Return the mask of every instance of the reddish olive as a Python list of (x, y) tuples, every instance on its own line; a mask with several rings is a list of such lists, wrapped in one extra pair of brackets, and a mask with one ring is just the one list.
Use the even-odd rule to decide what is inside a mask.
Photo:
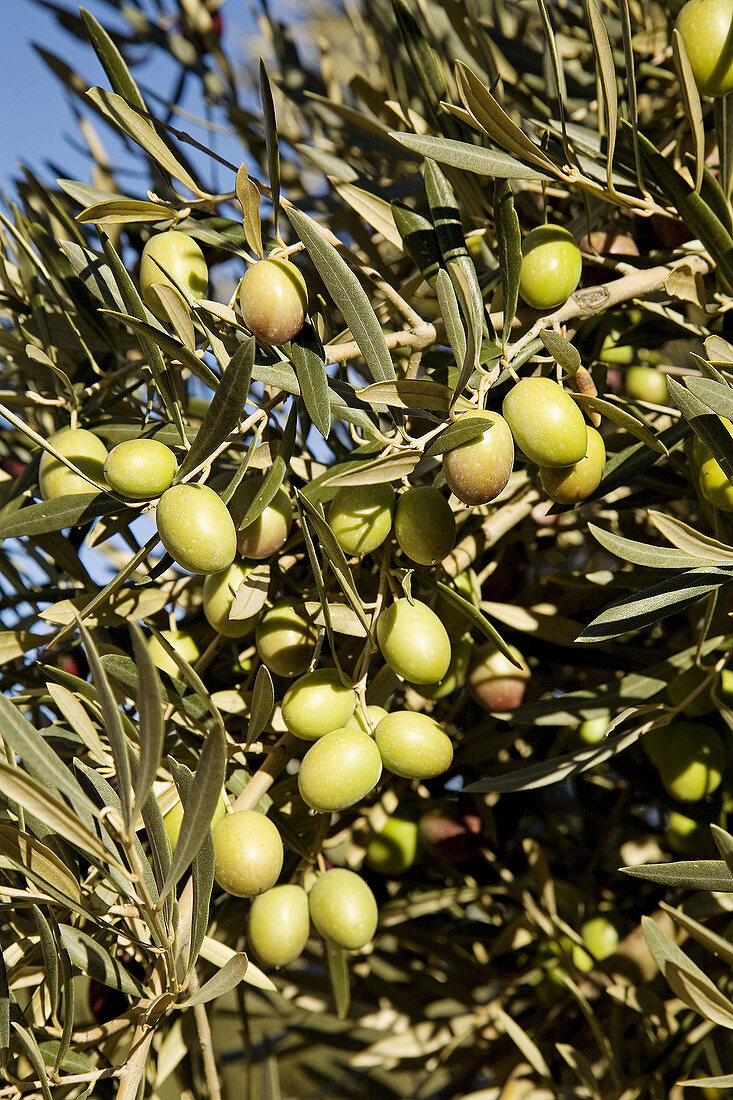
[(421, 816), (418, 827), (420, 843), (429, 854), (438, 859), (454, 863), (465, 862), (478, 852), (484, 828), (480, 815), (445, 802), (432, 807)]
[(488, 410), (477, 410), (464, 414), (464, 418), (476, 418), (485, 419), (491, 424), (483, 434), (445, 453), (442, 460), (443, 473), (448, 487), (463, 504), (475, 506), (487, 503), (496, 498), (506, 486), (513, 468), (514, 456), (514, 440), (506, 420), (498, 413)]
[[(108, 453), (104, 443), (90, 431), (80, 428), (64, 428), (50, 436), (48, 441), (56, 450), (97, 483), (104, 484), (104, 466)], [(48, 452), (44, 451), (39, 464), (39, 486), (41, 498), (48, 500), (69, 495), (99, 492), (86, 478), (76, 473)]]
[(243, 319), (246, 326), (257, 339), (269, 345), (279, 346), (294, 338), (300, 331), (304, 323), (308, 296), (305, 280), (299, 269), (288, 260), (264, 259), (252, 265), (246, 272), (240, 284), (239, 299)]
[(510, 710), (521, 705), (530, 675), (529, 668), (517, 647), (509, 646), (510, 651), (520, 666), (514, 665), (505, 654), (491, 643), (487, 643), (476, 655), (468, 680), (469, 689), (476, 702), (487, 712), (502, 712)]
[(254, 567), (236, 558), (229, 567), (219, 572), (206, 577), (203, 588), (203, 610), (208, 623), (222, 636), (230, 638), (242, 638), (254, 630), (257, 620), (257, 615), (240, 618), (230, 618), (231, 610), (239, 589)]
[(104, 463), (104, 476), (111, 489), (124, 496), (134, 499), (147, 499), (161, 495), (172, 483), (178, 468), (175, 456), (167, 446), (153, 439), (142, 438), (123, 441), (112, 449)]
[(306, 740), (313, 741), (334, 730), (344, 728), (353, 714), (356, 703), (356, 693), (352, 687), (344, 685), (336, 669), (327, 668), (314, 670), (302, 676), (288, 688), (282, 703), (282, 718), (290, 732)]
[(509, 392), (503, 402), (502, 411), (517, 445), (530, 461), (537, 463), (541, 467), (566, 467), (578, 462), (585, 456), (588, 444), (586, 423), (578, 405), (558, 383), (547, 377), (531, 377), (521, 379)]
[(394, 530), (397, 541), (404, 554), (413, 561), (422, 565), (434, 565), (442, 561), (452, 550), (455, 544), (456, 526), (452, 510), (444, 495), (437, 488), (430, 486), (419, 486), (410, 489), (399, 497), (394, 516)]
[(240, 810), (228, 814), (213, 830), (216, 880), (225, 891), (237, 897), (253, 897), (271, 888), (275, 883), (281, 871), (283, 862), (283, 844), (276, 826), (264, 814), (250, 810)]
[(317, 639), (317, 631), (302, 605), (296, 605), (286, 600), (280, 600), (261, 618), (256, 630), (255, 640), (258, 653), (263, 663), (276, 675), (289, 678), (301, 675), (306, 671), (311, 660)]
[(386, 608), (379, 616), (376, 630), (378, 643), (383, 656), (387, 663), (397, 675), (417, 684), (432, 684), (442, 680), (448, 669), (451, 656), (451, 645), (447, 632), (437, 615), (425, 604), (417, 600), (412, 603), (406, 598), (401, 598)]
[(411, 711), (395, 711), (379, 722), (376, 728), (374, 738), (384, 766), (397, 776), (413, 779), (430, 779), (442, 774), (450, 767), (453, 757), (453, 745), (441, 725), (428, 715)]
[(576, 240), (568, 230), (556, 225), (544, 225), (529, 231), (522, 244), (522, 259), (519, 292), (523, 300), (532, 308), (544, 310), (552, 309), (562, 304), (577, 288), (582, 272), (582, 255)]
[(303, 759), (298, 774), (298, 784), (301, 796), (310, 808), (320, 812), (331, 812), (343, 810), (357, 803), (376, 786), (382, 772), (382, 761), (375, 741), (367, 734), (359, 730), (343, 728), (327, 733), (314, 742)]
[(329, 507), (328, 522), (340, 546), (347, 555), (359, 555), (371, 552), (382, 544), (390, 532), (395, 504), (395, 492), (389, 483), (344, 487), (337, 492)]
[(177, 563), (192, 573), (206, 575), (220, 572), (230, 566), (236, 554), (236, 532), (230, 513), (221, 498), (209, 486), (198, 484), (177, 484), (166, 490), (157, 505), (156, 522), (159, 536), (165, 548)]
[(378, 916), (377, 904), (373, 894), (366, 882), (354, 872), (343, 868), (332, 868), (317, 878), (309, 894), (309, 905), (311, 918), (319, 933), (327, 940), (346, 949), (358, 950), (364, 947), (373, 937), (376, 931)]
[(140, 263), (140, 281), (143, 300), (154, 315), (164, 321), (168, 321), (168, 312), (155, 287), (156, 284), (174, 288), (185, 295), (187, 291), (194, 300), (206, 297), (208, 285), (208, 269), (204, 255), (198, 243), (186, 233), (176, 230), (170, 230), (150, 237), (143, 250)]
[(270, 966), (282, 966), (291, 963), (302, 954), (309, 936), (309, 907), (308, 896), (303, 888), (297, 885), (281, 885), (273, 887), (252, 900), (248, 916), (247, 931), (248, 944), (263, 964)]
[(733, 0), (688, 0), (678, 15), (676, 26), (682, 38), (694, 77), (701, 94), (716, 97), (725, 95), (733, 90)]
[(566, 467), (554, 468), (540, 467), (539, 473), (543, 489), (550, 499), (559, 504), (571, 506), (578, 504), (587, 498), (599, 485), (605, 468), (606, 454), (604, 442), (599, 432), (591, 427), (587, 427), (587, 447), (585, 455), (578, 462)]

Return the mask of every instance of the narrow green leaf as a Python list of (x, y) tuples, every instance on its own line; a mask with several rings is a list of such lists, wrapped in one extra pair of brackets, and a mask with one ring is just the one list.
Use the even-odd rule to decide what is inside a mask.
[(109, 79), (114, 91), (136, 109), (145, 112), (147, 107), (138, 87), (117, 47), (105, 29), (88, 10), (80, 7), (79, 12), (89, 39)]
[[(173, 358), (177, 359), (209, 388), (215, 391), (220, 381), (210, 368), (184, 345), (157, 326), (126, 313), (112, 310), (103, 310), (105, 314), (119, 321), (131, 329), (148, 344), (153, 346), (152, 355), (162, 362), (161, 349)], [(187, 438), (184, 431), (182, 438)]]
[(59, 958), (63, 996), (63, 1005), (62, 1032), (56, 1056), (54, 1069), (58, 1069), (66, 1053), (69, 1049), (74, 1028), (75, 1010), (75, 1003), (73, 973), (71, 964), (67, 950), (61, 945), (59, 949)]
[(584, 410), (588, 409), (598, 412), (632, 435), (658, 454), (666, 454), (666, 449), (659, 435), (655, 434), (649, 422), (638, 411), (634, 410), (632, 406), (622, 407), (612, 402), (596, 396), (580, 394), (575, 394), (574, 398)]
[(203, 198), (208, 197), (207, 193), (201, 189), (185, 167), (181, 164), (163, 139), (159, 136), (151, 122), (134, 109), (120, 96), (99, 87), (93, 87), (86, 93), (99, 110), (126, 134), (142, 147), (145, 152), (162, 167), (197, 196)]
[(0, 695), (0, 738), (22, 758), (24, 766), (30, 777), (67, 796), (72, 804), (93, 813), (94, 807), (84, 794), (72, 773), (41, 733), (33, 727), (6, 695)]
[(109, 987), (136, 998), (149, 995), (149, 991), (137, 979), (133, 978), (121, 963), (110, 955), (105, 949), (82, 930), (67, 924), (59, 923), (59, 930), (62, 942), (69, 955), (71, 962), (83, 973)]
[(275, 237), (278, 237), (278, 226), (280, 210), (280, 166), (279, 147), (275, 109), (269, 78), (264, 60), (260, 56), (259, 63), (259, 77), (260, 97), (265, 131), (268, 171), (273, 207), (273, 230)]
[(509, 340), (512, 323), (516, 314), (522, 258), (521, 245), (521, 234), (518, 216), (515, 209), (513, 192), (509, 183), (505, 180), (494, 179), (494, 212), (497, 241), (497, 256), (499, 264), (503, 301), (503, 324), (502, 339), (505, 344)]
[(435, 288), (447, 336), (457, 364), (465, 364), (467, 357), (468, 343), (465, 330), (462, 323), (458, 298), (450, 275), (446, 269), (442, 268), (438, 271), (435, 281)]
[(603, 18), (594, 0), (586, 0), (589, 25), (600, 82), (605, 112), (607, 131), (606, 175), (608, 191), (613, 195), (615, 191), (613, 183), (613, 163), (618, 127), (618, 92), (615, 66), (607, 29)]
[(40, 940), (44, 966), (44, 980), (47, 988), (51, 1006), (51, 1011), (55, 1014), (57, 1007), (59, 991), (59, 979), (58, 948), (50, 926), (48, 922), (38, 906), (32, 905), (31, 910)]
[(673, 57), (679, 80), (683, 103), (694, 142), (694, 153), (695, 165), (694, 188), (699, 194), (702, 189), (705, 160), (705, 132), (700, 95), (684, 42), (678, 30), (674, 27), (672, 34)]
[(14, 1020), (10, 1023), (35, 1071), (40, 1084), (44, 1100), (53, 1100), (46, 1070), (41, 1053), (34, 1035)]
[(76, 220), (84, 224), (91, 223), (103, 225), (119, 225), (166, 221), (175, 217), (177, 211), (175, 207), (153, 202), (129, 199), (114, 199), (91, 205), (80, 212)]
[(331, 413), (326, 365), (314, 330), (309, 325), (304, 327), (295, 339), (289, 344), (287, 351), (294, 367), (300, 390), (308, 414), (321, 435), (326, 439), (330, 433), (331, 423)]
[(483, 435), (491, 428), (491, 422), (486, 419), (468, 414), (451, 423), (433, 439), (424, 450), (425, 455), (435, 457), (446, 453), (466, 443)]
[[(701, 562), (684, 551), (679, 549), (643, 543), (600, 528), (589, 522), (588, 529), (600, 544), (611, 553), (625, 561), (651, 568), (683, 570), (693, 568)], [(710, 561), (711, 564), (724, 564)]]
[(549, 329), (545, 329), (540, 333), (540, 337), (545, 347), (568, 376), (575, 375), (582, 365), (580, 355), (575, 347), (559, 333)]
[(118, 792), (125, 824), (129, 830), (131, 822), (131, 776), (128, 743), (124, 730), (119, 709), (93, 639), (87, 628), (79, 620), (78, 628), (102, 710), (106, 734), (112, 750), (118, 784)]
[(487, 776), (465, 787), (468, 793), (491, 792), (506, 793), (536, 789), (553, 784), (595, 768), (627, 748), (639, 738), (640, 734), (639, 729), (608, 737), (599, 745), (578, 750), (572, 753), (539, 762), (506, 775)]
[(170, 892), (190, 865), (206, 838), (225, 778), (227, 757), (226, 738), (223, 727), (216, 726), (205, 739), (184, 811), (178, 842), (172, 856), (171, 865), (161, 891), (162, 899)]
[(304, 213), (289, 206), (285, 212), (308, 252), (332, 299), (343, 315), (375, 381), (391, 380), (395, 379), (395, 371), (380, 323), (358, 278), (330, 242), (326, 240), (316, 223)]
[(495, 178), (545, 180), (553, 179), (553, 174), (527, 165), (504, 152), (484, 148), (449, 138), (394, 132), (390, 132), (390, 136), (405, 148), (453, 168)]
[[(382, 404), (397, 408), (448, 413), (452, 392), (449, 387), (427, 379), (400, 379), (374, 383), (356, 392), (363, 401), (375, 406)], [(449, 276), (443, 271), (443, 276), (450, 282)]]
[(733, 875), (723, 860), (696, 860), (677, 862), (648, 864), (620, 868), (623, 872), (631, 876), (682, 889), (733, 892)]
[(194, 994), (182, 1002), (178, 1003), (176, 1007), (182, 1010), (206, 1003), (226, 994), (236, 987), (244, 978), (248, 964), (246, 955), (242, 953), (237, 953), (210, 979)]
[(642, 929), (649, 949), (660, 970), (677, 996), (686, 1004), (721, 1026), (733, 1028), (733, 1004), (717, 988), (704, 973), (661, 929), (657, 923), (648, 917), (642, 917)]
[(0, 519), (0, 539), (21, 537), (26, 535), (35, 536), (84, 525), (106, 515), (111, 515), (122, 510), (119, 502), (104, 493), (91, 492), (64, 496), (28, 505)]
[(153, 663), (141, 629), (136, 623), (129, 623), (137, 675), (137, 705), (139, 717), (139, 735), (140, 757), (133, 787), (134, 800), (131, 818), (133, 825), (149, 798), (162, 756), (165, 735), (160, 681), (158, 673)]
[(720, 565), (733, 565), (733, 548), (718, 540), (700, 533), (677, 518), (650, 509), (648, 515), (651, 522), (675, 547), (690, 555), (695, 565), (700, 559)]
[(432, 286), (440, 267), (441, 255), (434, 227), (431, 221), (400, 202), (393, 201), (391, 207), (394, 221), (401, 238), (402, 246), (407, 252), (426, 281)]
[(10, 994), (6, 967), (3, 953), (0, 949), (0, 1066), (6, 1066), (9, 1054), (10, 1032)]
[(75, 906), (79, 907), (82, 895), (80, 885), (70, 868), (49, 848), (35, 837), (13, 825), (2, 823), (0, 827), (0, 855), (11, 863), (35, 885), (41, 890), (63, 898), (68, 898)]
[(249, 390), (255, 353), (255, 340), (248, 337), (236, 350), (227, 367), (205, 414), (195, 440), (179, 468), (176, 480), (180, 480), (204, 463), (235, 429), (244, 412), (244, 407)]
[(339, 1019), (345, 1019), (348, 1014), (350, 1003), (350, 985), (347, 952), (341, 947), (329, 941), (324, 942), (329, 974), (336, 1010), (336, 1014)]
[(258, 669), (255, 679), (250, 706), (250, 715), (247, 733), (247, 746), (257, 740), (269, 721), (274, 708), (275, 699), (274, 688), (271, 674), (263, 663)]
[[(203, 842), (192, 863), (192, 882), (193, 896), (191, 916), (191, 928), (187, 948), (187, 972), (190, 973), (196, 963), (208, 928), (210, 903), (214, 880), (215, 861), (213, 841), (210, 824)], [(194, 775), (187, 767), (171, 759), (170, 766), (184, 809), (187, 804)]]
[[(407, 448), (395, 453), (385, 455), (373, 460), (360, 463), (347, 470), (336, 471), (323, 479), (321, 485), (326, 490), (334, 490), (341, 487), (391, 482), (410, 475), (420, 462), (423, 453), (416, 449)], [(306, 493), (309, 499), (315, 502), (316, 496)]]
[(502, 652), (515, 667), (520, 668), (515, 656), (497, 631), (482, 612), (472, 603), (464, 598), (453, 588), (435, 579), (430, 573), (415, 573), (414, 576), (426, 586), (439, 592), (442, 597), (455, 608), (478, 630)]
[(696, 379), (692, 386), (685, 387), (669, 376), (667, 382), (669, 398), (682, 413), (685, 419), (721, 466), (728, 478), (733, 480), (733, 459), (731, 455), (731, 435), (721, 422), (720, 417), (726, 415), (726, 409), (731, 400), (732, 390), (709, 379)]
[(433, 120), (437, 121), (441, 115), (440, 104), (446, 95), (446, 85), (439, 61), (430, 43), (418, 23), (413, 12), (404, 0), (392, 0), (392, 5), (398, 28), (411, 63), (412, 71), (416, 74), (424, 93), (424, 101)]
[(236, 494), (232, 497), (231, 506), (232, 517), (239, 531), (256, 521), (270, 502), (274, 499), (285, 477), (294, 446), (297, 421), (297, 404), (293, 402), (283, 433), (278, 453), (273, 462), (258, 491), (241, 517)]
[(246, 167), (243, 162), (237, 172), (235, 186), (236, 194), (242, 208), (244, 234), (248, 245), (259, 259), (263, 258), (262, 232), (259, 213), (260, 205), (260, 193), (256, 185), (249, 177)]
[(581, 643), (589, 643), (606, 641), (646, 627), (682, 610), (706, 595), (733, 581), (733, 573), (711, 566), (691, 569), (657, 585), (614, 602), (592, 621), (576, 640)]
[(716, 824), (711, 824), (711, 829), (714, 841), (719, 852), (733, 877), (733, 836)]

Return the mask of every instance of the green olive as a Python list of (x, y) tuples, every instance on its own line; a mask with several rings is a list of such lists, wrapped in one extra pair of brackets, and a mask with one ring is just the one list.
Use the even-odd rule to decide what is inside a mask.
[(206, 577), (203, 588), (203, 610), (208, 623), (222, 636), (230, 638), (242, 638), (254, 630), (257, 620), (257, 615), (240, 618), (230, 618), (231, 609), (239, 588), (252, 570), (253, 566), (235, 558), (230, 567)]
[(337, 492), (329, 507), (328, 522), (340, 546), (346, 554), (355, 555), (370, 553), (383, 543), (390, 531), (395, 503), (394, 489), (389, 483), (343, 487)]
[(366, 849), (365, 862), (370, 869), (379, 873), (389, 875), (402, 874), (412, 866), (417, 858), (419, 847), (417, 813), (399, 809), (388, 818), (380, 831), (371, 838)]
[(177, 484), (166, 490), (157, 505), (156, 522), (159, 536), (166, 550), (181, 567), (192, 573), (206, 575), (219, 572), (231, 565), (236, 553), (236, 533), (230, 513), (221, 498), (209, 486), (198, 484)]
[(453, 642), (450, 664), (446, 673), (440, 682), (429, 685), (413, 685), (414, 689), (425, 698), (433, 700), (439, 700), (460, 689), (464, 686), (472, 658), (474, 654), (475, 646), (470, 634), (466, 634)]
[(317, 630), (307, 615), (304, 607), (284, 599), (279, 601), (263, 615), (256, 629), (255, 642), (260, 659), (274, 674), (288, 678), (302, 675), (307, 669), (313, 655), (317, 639)]
[(488, 643), (477, 652), (468, 679), (469, 690), (476, 702), (487, 712), (505, 712), (521, 705), (530, 675), (529, 668), (518, 649), (509, 645), (509, 649), (521, 667), (517, 667), (492, 643)]
[(643, 746), (648, 756), (659, 772), (664, 787), (672, 797), (685, 802), (699, 801), (717, 789), (721, 782), (726, 763), (726, 751), (719, 734), (711, 726), (691, 721), (676, 721), (667, 726), (655, 728), (644, 735)]
[(291, 963), (301, 955), (307, 942), (309, 934), (309, 907), (308, 896), (303, 888), (297, 885), (280, 885), (272, 888), (254, 898), (251, 904), (248, 916), (247, 935), (249, 946), (262, 963), (269, 966), (282, 966)]
[[(200, 650), (198, 644), (188, 631), (162, 630), (161, 634), (179, 655), (190, 664), (194, 664), (200, 656)], [(155, 636), (150, 636), (147, 641), (148, 651), (153, 662), (160, 670), (173, 677), (181, 679), (182, 675), (180, 669)]]
[[(64, 428), (50, 436), (48, 441), (55, 449), (96, 482), (104, 484), (104, 466), (108, 452), (103, 442), (90, 431), (80, 428)], [(85, 478), (74, 472), (48, 452), (44, 451), (39, 464), (39, 487), (41, 496), (45, 501), (69, 495), (93, 493), (99, 491)]]
[(585, 946), (595, 960), (602, 961), (615, 953), (618, 948), (625, 923), (618, 914), (609, 914), (603, 913), (589, 919), (584, 922), (581, 928), (581, 935)]
[(357, 729), (372, 736), (379, 721), (389, 713), (382, 707), (374, 704), (370, 704), (365, 707), (366, 713), (362, 713), (362, 709), (357, 705), (351, 717), (345, 724), (345, 728), (352, 729)]
[(245, 325), (258, 340), (270, 345), (279, 346), (294, 338), (300, 331), (304, 323), (308, 296), (305, 280), (299, 269), (288, 260), (264, 259), (252, 265), (242, 278), (239, 294), (240, 307)]
[(187, 292), (196, 300), (206, 297), (208, 285), (208, 269), (204, 255), (198, 243), (186, 233), (176, 230), (170, 230), (152, 236), (145, 245), (140, 260), (140, 281), (143, 300), (154, 315), (165, 322), (169, 320), (168, 313), (155, 288), (155, 283)]
[(430, 486), (419, 486), (410, 489), (398, 498), (394, 519), (394, 530), (397, 541), (404, 554), (413, 561), (422, 565), (435, 565), (442, 561), (452, 550), (455, 544), (456, 526), (452, 510), (444, 495), (437, 488)]
[(425, 604), (417, 600), (412, 603), (406, 598), (401, 598), (386, 608), (379, 616), (376, 630), (378, 643), (383, 656), (387, 663), (397, 675), (416, 684), (432, 684), (442, 680), (448, 669), (451, 657), (451, 646), (447, 632), (437, 615)]
[(580, 724), (577, 731), (579, 739), (582, 743), (589, 745), (599, 744), (603, 741), (610, 721), (610, 715), (601, 715), (603, 716), (587, 720)]
[(717, 97), (727, 95), (733, 88), (733, 48), (731, 44), (731, 27), (733, 23), (733, 0), (688, 0), (679, 12), (676, 25), (684, 43), (685, 49), (698, 89), (702, 95)]
[(698, 480), (701, 495), (710, 503), (721, 511), (728, 512), (733, 511), (733, 486), (720, 465), (714, 457), (710, 456), (702, 462), (699, 469)]
[(542, 467), (556, 468), (570, 466), (578, 462), (585, 456), (588, 444), (586, 423), (578, 405), (558, 383), (547, 377), (522, 378), (509, 392), (503, 401), (502, 412), (509, 425), (516, 444), (529, 460)]
[(109, 485), (115, 492), (132, 499), (147, 499), (159, 496), (171, 486), (178, 468), (175, 456), (169, 447), (153, 439), (142, 438), (123, 441), (112, 449), (104, 463), (104, 475)]
[(710, 680), (711, 670), (692, 666), (670, 681), (667, 686), (667, 695), (674, 706), (680, 706), (707, 678), (708, 682), (707, 689), (700, 692), (693, 698), (686, 702), (683, 708), (683, 713), (692, 718), (711, 713), (716, 708), (709, 692), (715, 680)]
[(700, 823), (677, 811), (671, 811), (668, 815), (665, 836), (668, 846), (676, 853), (687, 856), (698, 857), (706, 851), (710, 838), (710, 834)]
[(519, 292), (523, 300), (532, 308), (544, 310), (554, 309), (564, 303), (577, 287), (582, 273), (582, 255), (576, 240), (568, 230), (556, 225), (542, 225), (529, 232), (522, 243), (522, 260), (520, 276)]
[(331, 812), (343, 810), (357, 803), (375, 787), (381, 775), (382, 763), (379, 751), (374, 741), (369, 735), (358, 730), (343, 728), (327, 733), (314, 742), (303, 758), (298, 774), (298, 784), (301, 796), (310, 808), (320, 812)]
[(447, 485), (457, 498), (467, 505), (476, 506), (490, 502), (498, 496), (507, 485), (514, 463), (514, 440), (506, 420), (499, 414), (489, 410), (477, 410), (464, 414), (464, 418), (480, 418), (488, 420), (491, 426), (481, 435), (445, 453), (442, 460), (442, 467)]
[(375, 730), (375, 741), (385, 767), (394, 774), (404, 778), (417, 779), (430, 779), (442, 774), (450, 767), (453, 757), (453, 745), (441, 725), (430, 716), (412, 711), (395, 711), (380, 721)]
[(353, 714), (356, 703), (356, 694), (353, 688), (344, 686), (336, 669), (325, 668), (315, 670), (302, 676), (287, 689), (282, 705), (282, 717), (289, 731), (295, 735), (306, 740), (313, 741), (334, 730), (344, 728)]
[(606, 458), (605, 446), (600, 433), (590, 426), (587, 430), (587, 447), (584, 458), (570, 466), (559, 468), (540, 467), (539, 473), (543, 489), (550, 499), (559, 504), (573, 506), (586, 499), (599, 485), (603, 474)]
[[(255, 520), (238, 531), (237, 539), (239, 552), (244, 557), (255, 560), (264, 560), (276, 553), (285, 543), (290, 533), (293, 517), (292, 506), (288, 492), (280, 485), (274, 497)], [(235, 492), (230, 503), (233, 516), (242, 518), (262, 486), (263, 478), (253, 477), (242, 482)]]
[(264, 814), (251, 810), (239, 810), (226, 815), (213, 831), (215, 862), (215, 877), (222, 889), (237, 897), (253, 897), (271, 888), (275, 883), (281, 871), (283, 862), (283, 844), (276, 826)]
[(653, 367), (640, 365), (634, 365), (624, 372), (624, 381), (626, 392), (630, 398), (660, 405), (667, 405), (669, 401), (667, 387), (667, 375)]
[(327, 940), (346, 949), (359, 950), (369, 943), (376, 931), (378, 916), (377, 904), (372, 891), (364, 880), (354, 872), (343, 868), (331, 868), (318, 877), (309, 894), (310, 916), (319, 933)]
[[(179, 797), (172, 807), (163, 817), (163, 824), (172, 849), (175, 849), (179, 837), (181, 824), (183, 819), (184, 809)], [(227, 813), (228, 805), (224, 791), (222, 791), (211, 821), (212, 830), (221, 822)]]

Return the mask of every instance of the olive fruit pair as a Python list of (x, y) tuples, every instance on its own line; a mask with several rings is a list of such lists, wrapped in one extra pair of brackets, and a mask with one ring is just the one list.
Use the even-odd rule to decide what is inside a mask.
[(394, 490), (389, 483), (344, 487), (338, 491), (331, 502), (328, 515), (329, 525), (344, 552), (351, 555), (361, 555), (372, 552), (384, 542), (393, 526), (398, 545), (406, 556), (418, 564), (434, 565), (443, 560), (454, 547), (456, 528), (453, 513), (447, 500), (440, 490), (431, 486), (412, 487), (396, 499)]
[(377, 926), (378, 912), (375, 898), (367, 883), (352, 870), (333, 868), (318, 876), (308, 895), (298, 884), (277, 886), (261, 894), (252, 901), (248, 918), (248, 941), (251, 948), (264, 964), (275, 966), (286, 965), (299, 957), (308, 939), (310, 919), (326, 941), (348, 950), (360, 950), (373, 938)]
[(726, 749), (717, 731), (706, 724), (686, 720), (674, 722), (665, 727), (656, 728), (648, 732), (643, 739), (643, 746), (649, 758), (657, 769), (665, 789), (676, 800), (688, 802), (698, 801), (715, 791), (721, 782), (726, 763)]
[(317, 739), (304, 756), (298, 774), (298, 785), (301, 796), (309, 807), (319, 812), (331, 812), (344, 810), (356, 804), (375, 787), (380, 778), (383, 765), (396, 775), (408, 779), (431, 779), (447, 770), (453, 759), (452, 743), (442, 727), (431, 716), (411, 711), (397, 711), (386, 715), (376, 723), (373, 737), (362, 730), (348, 727), (332, 730)]

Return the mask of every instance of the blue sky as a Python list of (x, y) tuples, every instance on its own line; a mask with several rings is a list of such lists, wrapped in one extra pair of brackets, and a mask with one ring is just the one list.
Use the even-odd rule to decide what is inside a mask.
[[(73, 101), (33, 48), (34, 41), (61, 57), (91, 84), (107, 85), (106, 77), (92, 50), (77, 42), (72, 35), (60, 30), (53, 14), (28, 0), (0, 0), (2, 15), (0, 22), (0, 71), (3, 83), (3, 105), (0, 123), (0, 188), (8, 197), (12, 192), (12, 180), (19, 178), (18, 162), (23, 163), (45, 179), (53, 179), (58, 173), (52, 165), (69, 177), (89, 181), (88, 160), (78, 145), (78, 130), (73, 110)], [(227, 0), (223, 9), (226, 22), (226, 42), (230, 58), (234, 60), (241, 54), (236, 41), (251, 25), (246, 0)], [(103, 22), (111, 18), (110, 6), (98, 0), (84, 0), (83, 5)], [(114, 145), (108, 129), (97, 122), (98, 133), (114, 154)], [(78, 9), (79, 0), (58, 0), (59, 4), (70, 10)], [(221, 149), (225, 156), (233, 151)]]

